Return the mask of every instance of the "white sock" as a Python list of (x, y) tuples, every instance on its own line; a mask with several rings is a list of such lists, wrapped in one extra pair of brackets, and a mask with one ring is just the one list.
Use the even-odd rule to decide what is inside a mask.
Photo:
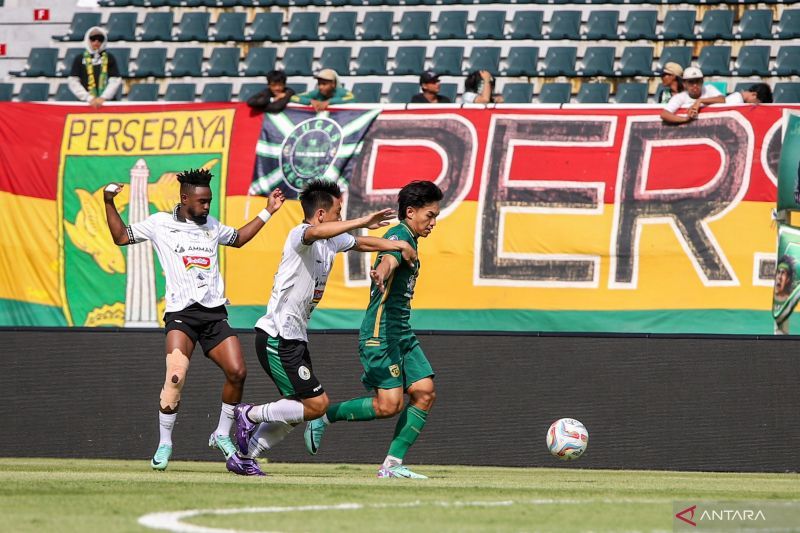
[(178, 413), (166, 414), (159, 411), (159, 426), (160, 436), (159, 445), (172, 445), (172, 432)]
[(248, 413), (248, 418), (254, 422), (283, 422), (289, 424), (297, 424), (303, 422), (303, 416), (304, 408), (302, 402), (296, 400), (282, 399), (275, 402), (265, 404), (253, 407)]
[(214, 433), (217, 435), (224, 435), (229, 436), (234, 422), (234, 405), (222, 402), (221, 407), (220, 416), (217, 428)]
[(387, 455), (382, 465), (385, 469), (386, 468), (393, 466), (397, 466), (402, 464), (403, 460), (389, 455)]
[(295, 426), (281, 422), (271, 422), (267, 423), (261, 423), (249, 441), (248, 456), (254, 458), (258, 457), (264, 452), (271, 449), (279, 443), (293, 430)]

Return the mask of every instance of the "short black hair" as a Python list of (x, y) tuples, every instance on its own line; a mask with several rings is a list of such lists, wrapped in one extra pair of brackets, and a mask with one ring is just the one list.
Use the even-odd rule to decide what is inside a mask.
[(209, 187), (210, 182), (213, 177), (209, 170), (202, 168), (200, 169), (190, 169), (182, 172), (177, 175), (177, 179), (181, 185), (181, 191), (185, 193), (188, 187)]
[(759, 83), (751, 86), (748, 90), (752, 92), (755, 92), (760, 103), (773, 103), (773, 98), (771, 89), (769, 85), (765, 83)]
[(417, 180), (405, 185), (400, 191), (398, 195), (398, 218), (403, 221), (406, 217), (406, 211), (408, 207), (415, 208), (419, 208), (434, 202), (442, 201), (443, 195), (441, 189), (431, 181)]
[(273, 83), (287, 83), (287, 77), (284, 71), (280, 70), (273, 70), (268, 72), (266, 76), (268, 84)]
[(318, 209), (322, 209), (326, 210), (330, 209), (334, 202), (334, 198), (341, 198), (342, 192), (337, 183), (326, 179), (314, 179), (306, 184), (299, 196), (305, 219), (311, 218)]

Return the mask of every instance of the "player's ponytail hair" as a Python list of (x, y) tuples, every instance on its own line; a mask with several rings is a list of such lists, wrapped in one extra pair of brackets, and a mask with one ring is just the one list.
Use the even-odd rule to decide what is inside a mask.
[(406, 212), (407, 208), (419, 208), (432, 203), (437, 202), (442, 200), (443, 194), (440, 188), (431, 181), (417, 180), (419, 181), (413, 181), (402, 188), (398, 195), (398, 218), (403, 221), (406, 217)]
[(213, 176), (209, 170), (203, 168), (199, 169), (190, 169), (182, 172), (177, 175), (177, 179), (181, 185), (182, 192), (186, 186), (199, 187), (208, 187)]
[(332, 206), (335, 198), (341, 198), (342, 192), (340, 188), (336, 182), (325, 179), (314, 179), (307, 183), (301, 192), (299, 196), (305, 219), (311, 218), (318, 209), (329, 210)]

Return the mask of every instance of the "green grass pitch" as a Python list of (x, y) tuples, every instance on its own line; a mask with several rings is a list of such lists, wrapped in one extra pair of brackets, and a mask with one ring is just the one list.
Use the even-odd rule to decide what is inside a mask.
[(425, 481), (375, 479), (376, 465), (294, 464), (264, 464), (267, 478), (245, 478), (226, 473), (223, 463), (173, 461), (166, 472), (152, 472), (147, 461), (85, 460), (0, 458), (0, 530), (17, 532), (66, 531), (101, 532), (158, 531), (139, 524), (144, 515), (173, 531), (210, 531), (342, 531), (365, 532), (396, 531), (476, 532), (481, 531), (672, 531), (674, 518), (672, 503), (676, 500), (800, 500), (800, 474), (740, 474), (582, 470), (578, 461), (572, 469), (501, 468), (415, 465), (418, 471), (432, 477)]

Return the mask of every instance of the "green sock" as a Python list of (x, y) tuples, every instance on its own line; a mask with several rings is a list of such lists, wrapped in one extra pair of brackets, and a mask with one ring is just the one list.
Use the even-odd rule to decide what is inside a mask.
[(394, 436), (389, 449), (388, 454), (399, 459), (403, 459), (408, 450), (414, 443), (425, 425), (428, 412), (408, 404), (401, 414), (396, 425)]
[(357, 398), (331, 405), (325, 413), (330, 423), (343, 420), (352, 421), (368, 421), (376, 418), (372, 397)]

